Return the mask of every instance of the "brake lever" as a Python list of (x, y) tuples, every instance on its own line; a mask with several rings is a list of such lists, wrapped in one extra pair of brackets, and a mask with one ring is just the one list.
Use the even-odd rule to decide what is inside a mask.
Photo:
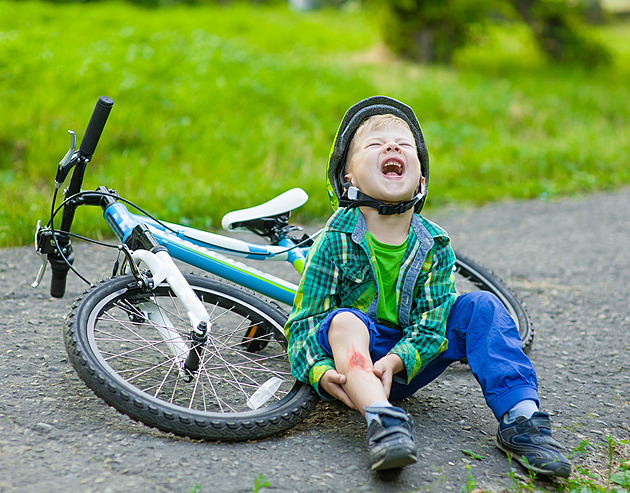
[(79, 152), (76, 151), (76, 145), (77, 141), (75, 132), (71, 130), (68, 130), (71, 140), (70, 148), (62, 160), (60, 161), (55, 179), (55, 186), (58, 190), (64, 181), (72, 167), (75, 166), (79, 159)]
[(44, 276), (47, 266), (48, 262), (44, 252), (40, 243), (40, 232), (42, 229), (41, 224), (41, 220), (38, 220), (36, 228), (35, 239), (35, 248), (36, 254), (41, 258), (42, 264), (39, 269), (35, 281), (31, 285), (32, 288), (37, 288), (41, 282)]

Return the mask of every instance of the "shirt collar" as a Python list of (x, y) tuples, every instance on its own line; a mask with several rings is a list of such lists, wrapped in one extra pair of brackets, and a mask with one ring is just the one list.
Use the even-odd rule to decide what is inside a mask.
[[(338, 208), (328, 221), (327, 228), (329, 231), (333, 231), (351, 234), (352, 240), (357, 244), (361, 243), (367, 232), (367, 226), (363, 216), (358, 208), (346, 209), (348, 208)], [(434, 238), (448, 238), (447, 233), (437, 225), (415, 213), (414, 212), (411, 222), (411, 227), (416, 237), (422, 242), (426, 242), (432, 245)]]

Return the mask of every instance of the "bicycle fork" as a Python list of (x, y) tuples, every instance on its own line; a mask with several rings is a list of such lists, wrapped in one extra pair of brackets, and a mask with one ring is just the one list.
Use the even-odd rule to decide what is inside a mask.
[[(140, 249), (132, 252), (131, 256), (135, 264), (144, 263), (152, 273), (151, 282), (146, 287), (151, 289), (166, 281), (184, 307), (191, 324), (190, 342), (190, 349), (159, 305), (147, 302), (139, 304), (137, 308), (141, 311), (146, 319), (152, 322), (174, 356), (179, 367), (180, 374), (185, 381), (190, 382), (199, 368), (211, 326), (209, 314), (186, 280), (177, 266), (164, 247), (158, 246), (151, 251)], [(138, 278), (138, 283), (147, 284), (144, 280)]]

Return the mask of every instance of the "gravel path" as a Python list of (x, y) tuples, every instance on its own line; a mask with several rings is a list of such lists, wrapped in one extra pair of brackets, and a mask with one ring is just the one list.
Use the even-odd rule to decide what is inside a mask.
[[(394, 492), (405, 491), (460, 492), (469, 478), (468, 466), (479, 487), (494, 492), (512, 490), (511, 466), (494, 445), (495, 422), (468, 370), (462, 366), (449, 369), (441, 378), (402, 404), (415, 416), (420, 461), (398, 473), (374, 475), (368, 469), (364, 425), (360, 416), (335, 403), (320, 404), (307, 420), (281, 436), (253, 443), (205, 443), (174, 437), (135, 423), (105, 405), (83, 385), (67, 361), (61, 334), (62, 321), (72, 301), (85, 289), (79, 281), (72, 279), (65, 299), (59, 301), (48, 296), (49, 273), (38, 290), (30, 288), (39, 263), (31, 247), (0, 250), (0, 314), (3, 320), (0, 347), (0, 492), (22, 491), (190, 492), (197, 483), (203, 491), (248, 492), (261, 472), (271, 484), (267, 491), (361, 491)], [(535, 347), (530, 355), (538, 372), (543, 409), (553, 414), (554, 434), (572, 450), (585, 439), (598, 446), (608, 435), (618, 440), (630, 437), (630, 284), (626, 278), (630, 269), (630, 188), (616, 192), (554, 202), (534, 201), (500, 204), (473, 210), (448, 210), (431, 216), (450, 232), (456, 248), (500, 274), (526, 304), (537, 331)], [(95, 266), (111, 264), (108, 251), (79, 244), (77, 266), (95, 280), (108, 275), (108, 269), (98, 270)], [(593, 470), (607, 467), (604, 447), (596, 446), (581, 459)], [(537, 480), (537, 486), (551, 489), (555, 484)], [(515, 465), (512, 470), (521, 478), (523, 470)]]

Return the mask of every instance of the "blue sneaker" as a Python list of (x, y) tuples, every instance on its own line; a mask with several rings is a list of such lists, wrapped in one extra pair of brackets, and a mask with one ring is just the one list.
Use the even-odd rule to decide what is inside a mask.
[(559, 442), (552, 437), (549, 415), (541, 412), (537, 412), (529, 419), (521, 416), (511, 423), (507, 422), (505, 417), (500, 421), (497, 436), (497, 446), (520, 463), (525, 467), (537, 473), (567, 478), (571, 475), (572, 466), (568, 459), (563, 456), (561, 452), (564, 448)]
[(417, 461), (417, 451), (414, 439), (414, 425), (412, 417), (403, 409), (396, 407), (367, 406), (363, 409), (367, 412), (376, 414), (379, 416), (370, 422), (367, 433), (371, 465), (371, 470), (378, 471), (401, 468)]

